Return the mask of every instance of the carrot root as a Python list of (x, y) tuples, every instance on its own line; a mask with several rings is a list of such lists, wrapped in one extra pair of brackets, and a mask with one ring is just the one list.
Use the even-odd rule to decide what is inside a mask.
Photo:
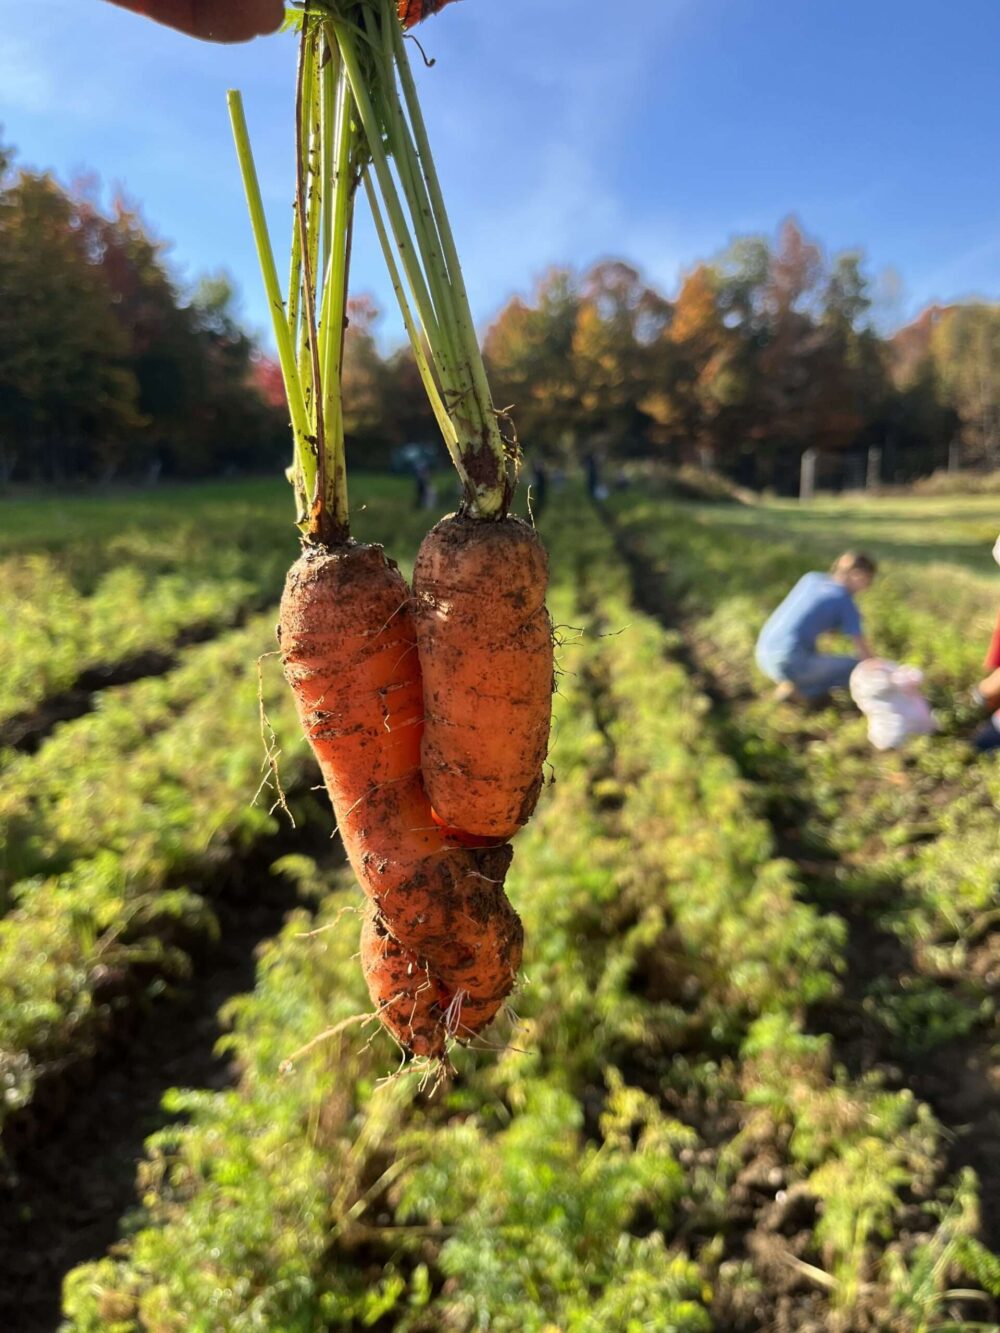
[(495, 522), (453, 515), (439, 522), (423, 540), (414, 569), (415, 618), (425, 702), (422, 760), (424, 779), (436, 815), (445, 826), (463, 836), (507, 839), (530, 818), (540, 791), (550, 723), (553, 682), (552, 626), (544, 601), (548, 574), (546, 552), (533, 528), (515, 517)]
[(441, 1055), (446, 1036), (468, 1037), (480, 1031), (494, 1016), (513, 987), (521, 957), (523, 935), (520, 920), (502, 890), (511, 855), (509, 846), (464, 847), (449, 839), (434, 818), (422, 776), (420, 761), (424, 700), (410, 596), (405, 581), (379, 547), (350, 545), (332, 550), (309, 549), (289, 572), (282, 601), (279, 635), (286, 676), (293, 690), (302, 726), (318, 760), (332, 802), (347, 855), (373, 910), (362, 929), (362, 965), (382, 1023), (414, 1054)]

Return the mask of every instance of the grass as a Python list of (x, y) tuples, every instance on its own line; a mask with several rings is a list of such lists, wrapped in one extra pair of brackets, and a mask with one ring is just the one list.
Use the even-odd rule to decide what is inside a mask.
[(834, 555), (847, 546), (859, 546), (887, 559), (927, 564), (947, 564), (979, 574), (996, 575), (991, 553), (1000, 526), (995, 498), (965, 496), (944, 498), (820, 498), (804, 504), (789, 500), (771, 500), (747, 507), (698, 505), (695, 511), (709, 522), (722, 521), (726, 526), (755, 536), (778, 532), (784, 538), (805, 535), (811, 546), (828, 545)]

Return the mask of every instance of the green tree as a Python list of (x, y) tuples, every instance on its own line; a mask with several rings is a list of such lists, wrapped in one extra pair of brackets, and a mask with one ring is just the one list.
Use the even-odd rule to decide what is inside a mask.
[(164, 260), (165, 246), (151, 236), (137, 209), (119, 197), (104, 212), (92, 184), (67, 190), (49, 175), (13, 171), (10, 151), (0, 152), (0, 291), (0, 479), (19, 473), (39, 479), (108, 478), (122, 468), (139, 475), (153, 463), (183, 475), (270, 465), (285, 451), (286, 410), (262, 393), (256, 376), (257, 348), (234, 317), (232, 284), (223, 275), (206, 279), (189, 299), (180, 292)]
[(945, 395), (959, 417), (964, 461), (1000, 468), (1000, 304), (971, 303), (953, 308), (938, 322), (931, 336), (931, 351)]
[(93, 246), (85, 211), (47, 174), (8, 171), (0, 182), (0, 309), (0, 427), (5, 472), (18, 470), (40, 479), (61, 479), (97, 473), (116, 464), (129, 435), (144, 426), (137, 381), (129, 362), (128, 340), (109, 302), (102, 272), (103, 254)]
[(551, 457), (567, 456), (575, 447), (582, 427), (578, 383), (574, 367), (573, 345), (581, 299), (577, 282), (568, 269), (558, 268), (550, 270), (538, 283), (533, 306), (516, 297), (507, 304), (487, 332), (483, 347), (498, 407), (512, 406), (512, 414), (522, 443)]
[(645, 284), (636, 269), (618, 259), (596, 265), (584, 275), (572, 343), (573, 374), (578, 386), (580, 417), (579, 429), (587, 443), (597, 442), (611, 453), (638, 454), (648, 451), (650, 418), (644, 407), (650, 390), (655, 347), (670, 317), (670, 304)]

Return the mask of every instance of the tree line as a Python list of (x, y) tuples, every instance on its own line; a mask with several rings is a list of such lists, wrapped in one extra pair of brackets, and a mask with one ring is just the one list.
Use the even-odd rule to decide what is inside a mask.
[[(484, 347), (498, 407), (509, 407), (525, 452), (559, 466), (596, 450), (610, 459), (654, 459), (710, 465), (747, 485), (794, 490), (803, 451), (815, 448), (842, 483), (862, 481), (870, 449), (877, 449), (885, 480), (906, 480), (951, 463), (1000, 468), (1000, 304), (970, 303), (931, 308), (889, 337), (878, 331), (871, 278), (858, 251), (830, 256), (789, 219), (774, 237), (745, 237), (686, 273), (671, 300), (622, 259), (606, 260), (581, 273), (559, 266), (542, 275), (530, 297), (510, 299), (485, 333)], [(197, 476), (274, 467), (288, 454), (287, 422), (278, 370), (234, 319), (232, 286), (222, 277), (206, 278), (191, 292), (182, 291), (136, 209), (120, 198), (103, 211), (90, 187), (65, 188), (50, 175), (15, 169), (12, 152), (0, 152), (0, 479), (49, 480), (155, 475)], [(351, 301), (345, 343), (345, 425), (354, 466), (385, 467), (400, 444), (435, 441), (436, 431), (409, 347), (381, 354), (376, 333), (379, 312), (369, 297)]]
[(13, 152), (0, 146), (0, 481), (66, 482), (156, 475), (199, 476), (272, 465), (288, 452), (286, 416), (269, 364), (233, 316), (233, 288), (224, 276), (204, 278), (191, 293), (182, 291), (167, 267), (163, 245), (150, 236), (137, 210), (121, 197), (104, 210), (91, 183), (65, 188), (50, 174), (14, 168)]
[(773, 242), (764, 237), (739, 238), (718, 258), (694, 266), (671, 301), (645, 283), (632, 265), (616, 260), (599, 264), (580, 276), (562, 267), (543, 276), (531, 300), (511, 300), (486, 334), (486, 351), (499, 397), (516, 404), (520, 434), (553, 457), (594, 445), (612, 456), (651, 457), (712, 466), (748, 485), (795, 489), (802, 453), (811, 447), (827, 460), (831, 478), (847, 484), (863, 481), (869, 448), (880, 450), (884, 480), (906, 480), (950, 463), (1000, 467), (1000, 304), (971, 303), (931, 309), (889, 338), (877, 332), (871, 283), (858, 252), (829, 256), (790, 219)]
[[(1000, 304), (970, 303), (931, 308), (889, 337), (878, 332), (872, 281), (859, 251), (829, 256), (789, 218), (774, 237), (740, 237), (714, 260), (697, 264), (683, 278), (675, 299), (668, 299), (622, 259), (603, 261), (580, 274), (567, 267), (552, 267), (538, 282), (531, 297), (510, 299), (485, 334), (484, 347), (497, 407), (509, 407), (525, 450), (558, 465), (595, 451), (612, 460), (656, 458), (673, 464), (693, 462), (712, 467), (749, 486), (796, 490), (803, 451), (815, 449), (834, 484), (861, 484), (866, 478), (870, 450), (877, 450), (882, 480), (909, 480), (950, 464), (1000, 468)], [(414, 362), (406, 349), (380, 360), (372, 331), (377, 313), (369, 302), (360, 302), (347, 337), (348, 426), (368, 457), (409, 435), (434, 439), (433, 424), (424, 409)]]

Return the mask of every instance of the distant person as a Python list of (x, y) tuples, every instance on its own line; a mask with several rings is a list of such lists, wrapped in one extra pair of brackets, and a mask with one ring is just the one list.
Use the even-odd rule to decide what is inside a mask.
[(596, 452), (590, 451), (585, 455), (584, 462), (587, 492), (590, 499), (595, 500), (601, 498), (599, 493), (602, 488), (600, 478), (600, 462)]
[[(834, 688), (848, 686), (851, 674), (859, 662), (874, 655), (863, 633), (861, 617), (854, 596), (870, 586), (877, 568), (872, 557), (848, 551), (837, 559), (830, 573), (810, 572), (802, 577), (764, 625), (756, 644), (756, 661), (762, 672), (777, 684), (775, 699), (817, 700)], [(840, 632), (853, 639), (856, 655), (819, 653), (816, 640), (828, 632)]]
[(240, 42), (274, 32), (280, 27), (284, 16), (284, 0), (212, 0), (112, 0), (116, 4), (201, 39), (222, 42)]
[[(1000, 709), (1000, 615), (999, 615), (985, 656), (984, 667), (988, 674), (972, 691), (973, 700), (980, 706), (992, 710)], [(993, 559), (1000, 565), (1000, 536), (993, 547)]]
[(419, 462), (414, 466), (415, 486), (415, 507), (419, 510), (424, 510), (432, 507), (436, 494), (430, 469), (425, 462)]
[(972, 737), (972, 745), (980, 753), (988, 753), (1000, 748), (1000, 710), (996, 710), (986, 722), (982, 724)]
[(540, 516), (544, 509), (547, 501), (548, 479), (548, 472), (543, 462), (539, 460), (533, 465), (531, 480), (531, 496), (532, 510), (536, 516)]

